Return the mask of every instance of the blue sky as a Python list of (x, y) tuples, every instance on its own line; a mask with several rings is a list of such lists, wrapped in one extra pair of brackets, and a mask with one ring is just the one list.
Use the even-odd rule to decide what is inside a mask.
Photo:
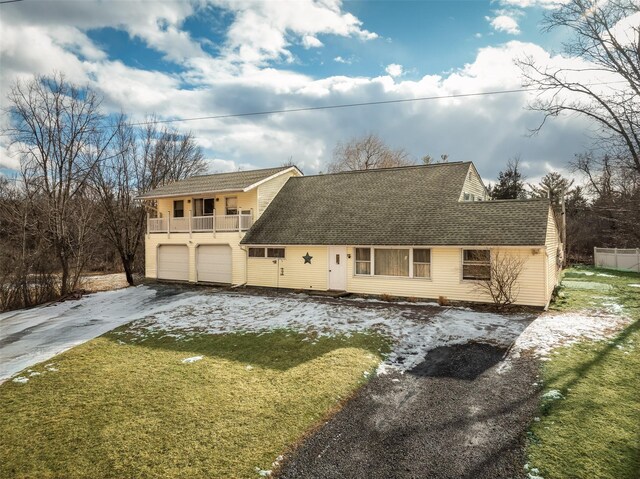
[[(540, 22), (555, 0), (379, 1), (303, 0), (167, 0), (161, 1), (27, 0), (0, 6), (0, 82), (2, 106), (6, 106), (5, 93), (14, 81), (61, 70), (69, 80), (93, 87), (104, 97), (104, 108), (113, 112), (124, 111), (137, 121), (151, 114), (166, 119), (277, 109), (455, 94), (517, 88), (523, 80), (513, 61), (527, 54), (544, 64), (567, 60), (558, 55), (565, 32), (542, 33)], [(553, 168), (566, 171), (567, 161), (588, 146), (589, 123), (577, 118), (561, 118), (534, 138), (527, 133), (540, 122), (540, 117), (526, 108), (532, 97), (525, 94), (419, 103), (234, 119), (174, 123), (176, 129), (193, 132), (214, 171), (274, 166), (291, 158), (309, 173), (323, 171), (336, 144), (373, 131), (392, 146), (405, 148), (417, 160), (424, 155), (449, 154), (451, 160), (475, 160), (482, 177), (493, 178), (512, 156), (520, 156), (529, 177), (534, 180)], [(19, 161), (8, 144), (0, 142), (0, 172), (18, 168)]]

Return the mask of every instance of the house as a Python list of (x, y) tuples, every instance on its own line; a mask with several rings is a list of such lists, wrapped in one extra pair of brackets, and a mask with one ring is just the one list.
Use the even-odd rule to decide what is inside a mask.
[(296, 167), (282, 167), (258, 170), (196, 176), (159, 187), (138, 197), (146, 203), (152, 213), (148, 218), (145, 245), (145, 275), (150, 278), (179, 281), (242, 284), (246, 283), (246, 249), (240, 246), (240, 241), (255, 221), (260, 218), (275, 196), (290, 177), (303, 175)]
[[(478, 281), (490, 275), (490, 258), (499, 252), (522, 260), (522, 271), (518, 279), (518, 305), (547, 306), (558, 279), (559, 234), (549, 201), (545, 199), (489, 201), (487, 191), (471, 161), (307, 176), (303, 176), (295, 167), (194, 177), (150, 192), (146, 197), (156, 199), (162, 218), (151, 219), (146, 242), (147, 276), (162, 279), (221, 282), (257, 286), (311, 290), (335, 290), (366, 294), (378, 294), (422, 298), (446, 297), (450, 300), (485, 302), (491, 299), (478, 288)], [(201, 207), (201, 202), (214, 197), (214, 202)], [(222, 188), (226, 181), (234, 186), (230, 189)], [(198, 229), (204, 225), (208, 228), (204, 233)]]

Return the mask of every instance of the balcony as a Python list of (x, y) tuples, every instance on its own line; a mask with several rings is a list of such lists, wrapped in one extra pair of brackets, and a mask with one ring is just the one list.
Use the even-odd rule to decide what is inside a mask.
[(160, 218), (147, 218), (147, 234), (160, 233), (176, 233), (225, 232), (240, 232), (248, 230), (253, 225), (253, 214), (246, 214), (229, 215), (201, 216), (171, 217), (170, 215)]

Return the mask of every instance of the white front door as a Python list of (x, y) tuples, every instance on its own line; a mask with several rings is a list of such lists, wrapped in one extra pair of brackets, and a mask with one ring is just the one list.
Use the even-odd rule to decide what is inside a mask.
[(346, 246), (329, 246), (329, 290), (343, 291), (346, 290), (346, 282), (347, 268), (346, 263), (347, 261)]

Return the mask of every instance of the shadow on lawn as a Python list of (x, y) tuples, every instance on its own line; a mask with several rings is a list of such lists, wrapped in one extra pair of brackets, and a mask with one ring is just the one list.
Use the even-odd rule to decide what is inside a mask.
[(562, 387), (561, 392), (564, 394), (589, 374), (592, 369), (599, 366), (608, 358), (611, 353), (616, 351), (625, 344), (631, 335), (640, 331), (640, 319), (635, 321), (623, 330), (615, 337), (606, 343), (597, 353), (593, 358), (580, 364), (577, 368), (570, 369), (552, 376), (547, 377), (547, 382), (551, 383), (562, 382)]
[(389, 351), (389, 341), (377, 334), (355, 333), (348, 337), (344, 336), (323, 337), (312, 334), (306, 334), (283, 330), (276, 330), (260, 333), (194, 334), (186, 340), (160, 335), (150, 336), (140, 341), (128, 341), (122, 333), (124, 328), (120, 328), (104, 336), (113, 342), (122, 340), (135, 346), (184, 353), (185, 357), (200, 355), (215, 357), (277, 370), (286, 370), (317, 358), (332, 351), (345, 348), (353, 348), (364, 349), (374, 355), (380, 355)]

